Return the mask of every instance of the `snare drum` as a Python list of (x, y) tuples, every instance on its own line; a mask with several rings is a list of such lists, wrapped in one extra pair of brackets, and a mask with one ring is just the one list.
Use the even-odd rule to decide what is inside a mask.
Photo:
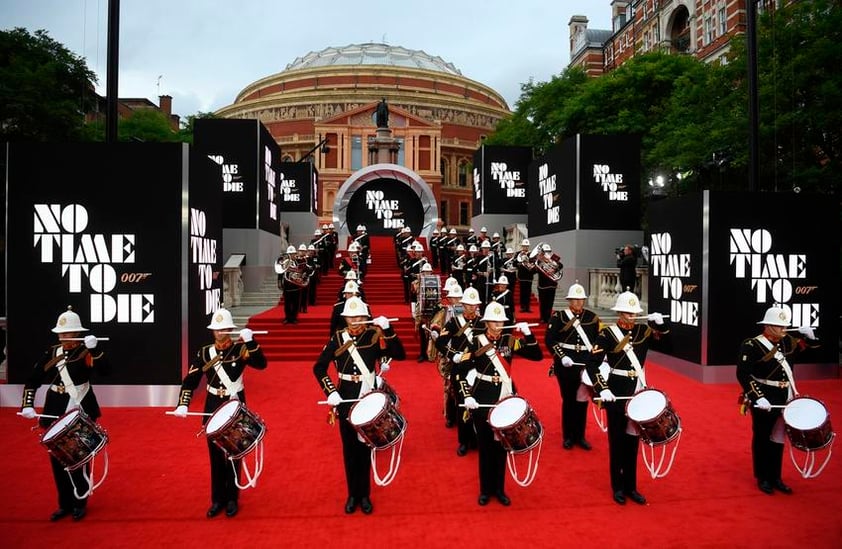
[(824, 448), (834, 439), (828, 411), (821, 401), (805, 396), (800, 396), (792, 399), (785, 407), (783, 411), (783, 418), (786, 432), (792, 446), (804, 451), (810, 451)]
[(680, 433), (680, 419), (673, 409), (670, 402), (665, 393), (656, 389), (649, 388), (640, 391), (629, 400), (626, 407), (626, 416), (640, 427), (642, 440), (650, 444), (664, 444), (670, 441)]
[(252, 412), (239, 400), (229, 400), (218, 407), (206, 424), (205, 429), (208, 440), (224, 451), (230, 459), (238, 459), (252, 451), (262, 439), (265, 433), (265, 426), (262, 420)]
[(376, 449), (386, 449), (398, 442), (406, 429), (406, 421), (395, 407), (389, 395), (385, 391), (376, 390), (368, 393), (351, 407), (348, 420), (368, 445)]
[(491, 410), (488, 416), (488, 422), (506, 450), (515, 453), (522, 453), (530, 450), (541, 441), (543, 434), (543, 428), (533, 409), (529, 405), (526, 400), (515, 395), (511, 395), (500, 400)]
[(74, 409), (67, 413), (50, 426), (41, 438), (41, 442), (53, 456), (69, 470), (77, 469), (92, 459), (109, 441), (105, 431), (80, 409)]

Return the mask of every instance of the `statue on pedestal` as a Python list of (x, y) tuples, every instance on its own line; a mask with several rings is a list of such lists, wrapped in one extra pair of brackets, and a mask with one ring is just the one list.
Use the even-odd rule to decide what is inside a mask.
[(376, 126), (379, 128), (387, 128), (388, 124), (389, 112), (385, 97), (384, 97), (378, 105), (376, 109)]

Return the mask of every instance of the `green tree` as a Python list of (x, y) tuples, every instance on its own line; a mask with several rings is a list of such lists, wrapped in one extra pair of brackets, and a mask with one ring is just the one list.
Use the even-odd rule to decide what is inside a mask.
[(22, 27), (0, 32), (0, 140), (53, 141), (77, 140), (81, 134), (84, 123), (84, 116), (95, 100), (94, 86), (96, 77), (83, 60), (49, 37), (46, 31), (39, 30), (32, 34)]

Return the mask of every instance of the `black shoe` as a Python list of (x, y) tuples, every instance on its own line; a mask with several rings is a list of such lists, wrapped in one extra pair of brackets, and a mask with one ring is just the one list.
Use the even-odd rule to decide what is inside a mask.
[(615, 491), (613, 494), (613, 498), (615, 502), (621, 505), (625, 505), (626, 501), (625, 497), (622, 491)]
[(646, 504), (646, 498), (636, 490), (631, 490), (633, 491), (626, 492), (626, 496), (634, 502), (640, 505)]
[(778, 479), (773, 483), (773, 487), (777, 490), (783, 493), (788, 494), (792, 494), (792, 489), (788, 485), (784, 484), (782, 480)]
[(512, 503), (511, 502), (510, 498), (501, 490), (502, 491), (497, 491), (495, 495), (499, 502), (504, 506), (508, 506)]
[(206, 514), (207, 518), (212, 518), (219, 514), (222, 510), (222, 505), (219, 503), (214, 502), (208, 510)]
[(768, 481), (764, 480), (760, 480), (759, 482), (758, 480), (758, 488), (763, 492), (770, 495), (773, 494), (773, 488), (772, 484)]
[(468, 451), (468, 447), (464, 444), (460, 444), (457, 449), (456, 454), (461, 457), (466, 455)]
[(447, 428), (451, 428), (454, 426), (454, 422), (452, 420), (448, 419), (445, 422), (445, 427)]
[(52, 513), (49, 519), (50, 521), (54, 522), (59, 520), (70, 514), (70, 512), (62, 508), (59, 508)]
[(346, 500), (346, 503), (344, 509), (346, 514), (350, 514), (354, 513), (357, 504), (355, 498), (352, 496)]
[(564, 439), (563, 443), (562, 447), (566, 450), (568, 450), (572, 449), (573, 445), (573, 441), (570, 439)]
[(74, 508), (72, 512), (72, 518), (74, 521), (78, 521), (83, 519), (86, 514), (86, 510), (85, 506), (80, 508)]
[(428, 360), (427, 357), (421, 356), (420, 355), (417, 359), (417, 362), (420, 363), (424, 362)]
[(588, 441), (586, 439), (582, 438), (577, 443), (578, 446), (583, 449), (587, 451), (591, 451), (592, 447)]
[(232, 500), (227, 503), (225, 513), (227, 517), (231, 517), (235, 516), (238, 512), (238, 503)]
[(485, 494), (480, 494), (478, 498), (478, 503), (480, 506), (484, 506), (488, 504), (489, 500), (489, 496)]
[(372, 503), (368, 497), (363, 497), (360, 501), (360, 508), (364, 514), (371, 514), (373, 510), (373, 506)]

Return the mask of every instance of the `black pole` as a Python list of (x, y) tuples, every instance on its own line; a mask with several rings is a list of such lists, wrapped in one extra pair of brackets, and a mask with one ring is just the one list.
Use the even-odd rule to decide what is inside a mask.
[(747, 53), (748, 75), (749, 115), (749, 171), (748, 175), (749, 191), (753, 192), (757, 190), (759, 167), (758, 151), (759, 117), (759, 111), (757, 63), (756, 28), (756, 0), (748, 0), (747, 5)]
[(118, 76), (119, 54), (119, 12), (120, 4), (119, 0), (108, 0), (108, 34), (107, 39), (108, 45), (106, 87), (106, 143), (116, 143), (118, 136)]

